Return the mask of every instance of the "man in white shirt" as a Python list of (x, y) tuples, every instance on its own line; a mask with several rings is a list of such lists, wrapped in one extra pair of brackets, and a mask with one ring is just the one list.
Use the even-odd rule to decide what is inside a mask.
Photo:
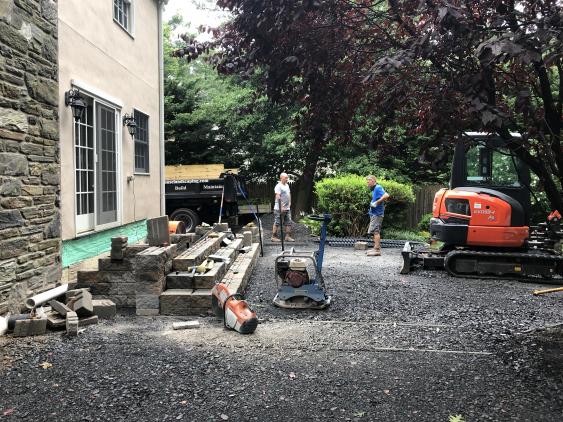
[[(291, 208), (291, 194), (288, 182), (288, 175), (285, 173), (280, 173), (280, 182), (275, 187), (274, 223), (272, 231), (272, 242), (279, 242), (278, 229), (280, 226), (280, 221), (283, 217), (283, 226), (284, 240), (290, 242), (294, 242), (294, 239), (290, 236), (292, 224), (290, 206)], [(281, 203), (281, 211), (280, 208), (280, 201)]]

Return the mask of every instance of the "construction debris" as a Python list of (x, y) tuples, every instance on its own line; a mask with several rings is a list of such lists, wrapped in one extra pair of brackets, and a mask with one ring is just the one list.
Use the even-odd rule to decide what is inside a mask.
[(66, 331), (68, 336), (77, 336), (78, 332), (79, 320), (77, 315), (76, 312), (68, 312), (66, 318)]
[(37, 303), (43, 303), (48, 299), (49, 305), (31, 309), (30, 313), (0, 316), (0, 335), (12, 332), (14, 337), (32, 336), (45, 334), (49, 330), (66, 330), (69, 336), (75, 336), (80, 332), (78, 328), (98, 323), (98, 318), (113, 318), (116, 314), (116, 304), (110, 300), (92, 300), (92, 295), (88, 289), (78, 289), (68, 290), (68, 284), (49, 290), (26, 300), (26, 307), (31, 303), (30, 299)]

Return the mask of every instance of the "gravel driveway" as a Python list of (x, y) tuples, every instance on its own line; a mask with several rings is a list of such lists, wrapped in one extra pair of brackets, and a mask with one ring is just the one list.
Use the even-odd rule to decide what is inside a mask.
[[(323, 311), (291, 311), (274, 308), (271, 301), (276, 291), (272, 266), (278, 247), (266, 247), (250, 282), (248, 297), (262, 321), (254, 335), (246, 336), (224, 330), (215, 317), (199, 317), (202, 326), (199, 330), (172, 331), (172, 323), (183, 318), (122, 316), (88, 328), (74, 340), (58, 334), (22, 339), (0, 338), (0, 419), (34, 421), (126, 420), (139, 421), (324, 421), (448, 421), (448, 416), (459, 414), (467, 421), (563, 421), (563, 337), (561, 327), (545, 328), (563, 322), (563, 297), (560, 293), (535, 298), (531, 293), (537, 284), (456, 279), (435, 271), (399, 276), (401, 261), (399, 249), (386, 249), (381, 258), (368, 258), (361, 252), (345, 248), (326, 248), (324, 277), (334, 298), (330, 308)], [(53, 366), (43, 370), (42, 362), (49, 362)]]

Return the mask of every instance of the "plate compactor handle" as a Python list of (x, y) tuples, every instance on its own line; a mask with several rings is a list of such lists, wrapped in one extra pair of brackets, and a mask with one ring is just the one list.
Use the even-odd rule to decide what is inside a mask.
[(322, 215), (311, 214), (306, 217), (308, 218), (315, 221), (325, 222), (326, 221), (327, 223), (331, 221), (332, 217), (331, 214), (328, 214), (326, 213)]

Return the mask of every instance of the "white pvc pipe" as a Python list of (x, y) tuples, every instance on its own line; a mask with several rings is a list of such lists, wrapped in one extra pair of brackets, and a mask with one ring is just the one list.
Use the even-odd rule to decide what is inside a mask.
[(30, 298), (26, 300), (26, 306), (28, 309), (32, 309), (38, 306), (67, 292), (68, 288), (68, 284), (64, 284), (57, 287), (46, 291)]

